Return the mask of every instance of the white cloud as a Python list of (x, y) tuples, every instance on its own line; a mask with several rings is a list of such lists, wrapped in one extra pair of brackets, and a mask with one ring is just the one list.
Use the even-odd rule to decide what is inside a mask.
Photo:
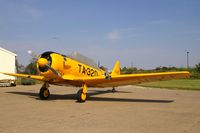
[(107, 38), (112, 41), (116, 41), (122, 39), (128, 38), (132, 38), (136, 36), (135, 32), (134, 34), (135, 28), (122, 28), (120, 29), (114, 30), (108, 33), (107, 34)]
[(107, 34), (107, 38), (113, 41), (118, 40), (121, 38), (121, 33), (118, 31), (113, 31)]

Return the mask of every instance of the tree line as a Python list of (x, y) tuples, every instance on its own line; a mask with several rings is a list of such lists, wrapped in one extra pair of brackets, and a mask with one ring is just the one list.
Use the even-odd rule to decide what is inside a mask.
[(139, 69), (135, 67), (126, 67), (126, 66), (122, 68), (121, 69), (121, 73), (124, 74), (131, 74), (144, 73), (159, 72), (163, 72), (178, 71), (189, 71), (191, 74), (191, 78), (199, 78), (200, 80), (200, 63), (199, 63), (195, 65), (195, 67), (186, 68), (178, 67), (169, 67), (163, 66), (157, 67), (154, 69), (147, 70), (141, 69)]

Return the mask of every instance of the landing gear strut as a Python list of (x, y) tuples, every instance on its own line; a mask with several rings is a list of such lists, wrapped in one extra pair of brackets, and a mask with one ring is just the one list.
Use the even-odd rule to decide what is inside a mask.
[(43, 100), (44, 100), (48, 99), (50, 94), (49, 89), (48, 90), (49, 84), (48, 83), (44, 83), (44, 84), (41, 88), (39, 93), (39, 97)]
[(117, 92), (114, 86), (111, 91), (114, 93)]
[(83, 84), (82, 89), (80, 89), (77, 93), (77, 101), (80, 102), (85, 102), (87, 98), (87, 85), (85, 84)]

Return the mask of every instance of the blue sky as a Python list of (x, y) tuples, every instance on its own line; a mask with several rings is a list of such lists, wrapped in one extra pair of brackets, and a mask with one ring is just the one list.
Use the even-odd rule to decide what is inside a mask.
[(27, 64), (31, 58), (27, 53), (28, 50), (31, 50), (38, 54), (50, 50), (62, 53), (67, 55), (73, 51), (77, 51), (97, 61), (100, 60), (101, 64), (111, 69), (116, 60), (121, 60), (121, 66), (134, 66), (145, 69), (154, 68), (158, 66), (175, 66), (182, 67), (186, 66), (186, 52), (190, 51), (190, 65), (193, 66), (200, 61), (200, 0), (0, 0), (0, 46), (17, 53), (19, 62), (23, 64)]

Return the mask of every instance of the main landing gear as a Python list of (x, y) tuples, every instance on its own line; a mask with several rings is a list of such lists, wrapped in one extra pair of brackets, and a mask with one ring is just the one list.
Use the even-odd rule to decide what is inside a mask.
[[(81, 102), (85, 102), (87, 98), (87, 85), (85, 84), (83, 84), (81, 89), (77, 92), (77, 101), (83, 103)], [(47, 100), (49, 98), (50, 94), (49, 88), (48, 90), (49, 84), (48, 83), (44, 83), (44, 84), (41, 88), (39, 93), (39, 97), (43, 100)]]
[(49, 88), (48, 90), (49, 84), (48, 83), (44, 83), (44, 84), (41, 88), (39, 93), (39, 97), (43, 100), (45, 100), (49, 98), (50, 93)]
[(88, 85), (84, 84), (82, 85), (82, 89), (80, 89), (77, 93), (77, 101), (80, 102), (85, 102), (87, 98), (87, 86)]

